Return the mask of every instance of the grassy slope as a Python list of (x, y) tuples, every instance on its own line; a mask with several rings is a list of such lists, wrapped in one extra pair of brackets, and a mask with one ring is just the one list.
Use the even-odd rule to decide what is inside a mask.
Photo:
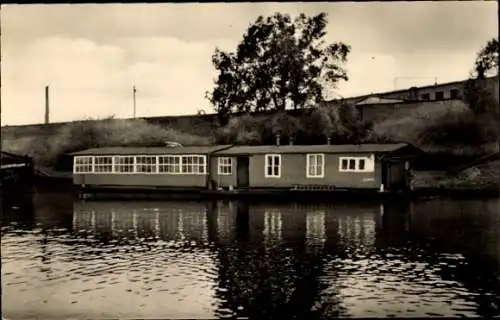
[(92, 147), (138, 145), (147, 145), (163, 143), (167, 141), (175, 141), (185, 145), (208, 145), (214, 141), (209, 137), (203, 137), (179, 131), (172, 128), (166, 128), (159, 125), (151, 124), (142, 119), (135, 120), (107, 119), (99, 122), (92, 121), (68, 123), (57, 129), (55, 133), (48, 136), (42, 136), (17, 137), (13, 135), (2, 135), (2, 150), (8, 151), (19, 154), (26, 154), (34, 158), (37, 165), (44, 167), (50, 167), (54, 165), (59, 155)]
[(447, 175), (446, 172), (440, 171), (427, 171), (417, 172), (414, 180), (415, 188), (456, 188), (460, 189), (464, 188), (475, 189), (491, 189), (499, 187), (500, 165), (500, 160), (495, 160), (479, 165), (467, 169), (454, 175)]
[(444, 153), (458, 155), (480, 155), (498, 151), (498, 134), (496, 129), (499, 121), (493, 117), (485, 118), (476, 118), (465, 103), (458, 101), (451, 101), (437, 108), (435, 104), (423, 104), (410, 112), (402, 114), (397, 114), (393, 117), (374, 124), (370, 138), (376, 140), (405, 141), (413, 144), (430, 153)]

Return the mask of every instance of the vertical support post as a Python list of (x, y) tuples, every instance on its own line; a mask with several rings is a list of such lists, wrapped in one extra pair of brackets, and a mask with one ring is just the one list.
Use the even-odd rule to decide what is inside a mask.
[(45, 86), (45, 119), (44, 123), (47, 124), (48, 124), (50, 120), (49, 115), (50, 110), (49, 109), (49, 85)]
[(136, 116), (136, 91), (137, 91), (135, 86), (133, 86), (133, 117), (135, 120)]

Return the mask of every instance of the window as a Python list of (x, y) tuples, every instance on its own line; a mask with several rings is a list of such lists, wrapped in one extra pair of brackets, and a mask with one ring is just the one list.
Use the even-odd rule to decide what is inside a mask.
[(232, 173), (232, 158), (228, 157), (219, 157), (218, 160), (218, 174), (221, 175), (231, 175)]
[(459, 98), (459, 90), (457, 89), (454, 89), (450, 90), (450, 97), (451, 99), (455, 99)]
[(185, 174), (204, 174), (206, 173), (205, 156), (182, 156), (182, 162), (181, 160), (182, 166), (182, 173)]
[(113, 157), (111, 156), (96, 156), (94, 159), (94, 169), (95, 173), (112, 173), (113, 171)]
[(92, 169), (93, 165), (93, 157), (89, 156), (76, 156), (74, 160), (74, 173), (90, 173), (94, 171)]
[(279, 178), (281, 175), (281, 156), (279, 155), (266, 155), (265, 176), (267, 178)]
[(195, 155), (183, 156), (179, 156), (170, 155), (166, 156), (158, 156), (158, 173), (175, 174), (206, 174), (206, 156)]
[(428, 93), (424, 93), (426, 94), (422, 94), (421, 99), (424, 100), (430, 100), (430, 94)]
[(365, 159), (359, 159), (358, 162), (358, 170), (363, 171), (365, 168)]
[(443, 100), (444, 98), (444, 93), (443, 91), (439, 91), (435, 93), (435, 100)]
[(307, 162), (307, 175), (305, 175), (309, 178), (320, 178), (324, 177), (324, 154), (308, 154), (306, 164)]
[(115, 156), (114, 159), (114, 172), (119, 173), (134, 173), (134, 157), (132, 156)]
[(155, 156), (136, 156), (136, 172), (139, 173), (156, 173), (157, 171), (157, 157)]
[(374, 172), (374, 162), (373, 157), (341, 157), (339, 164), (339, 172)]
[(179, 174), (181, 173), (181, 167), (180, 165), (181, 161), (181, 157), (179, 156), (160, 156), (158, 160), (159, 164), (159, 168), (158, 168), (160, 173)]

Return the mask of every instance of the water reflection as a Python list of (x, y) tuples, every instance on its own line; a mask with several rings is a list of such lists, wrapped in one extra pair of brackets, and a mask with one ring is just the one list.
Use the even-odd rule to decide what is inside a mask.
[[(497, 200), (448, 202), (444, 201), (376, 205), (284, 204), (229, 202), (73, 202), (60, 195), (38, 195), (35, 199), (2, 215), (2, 274), (4, 289), (3, 303), (5, 315), (12, 318), (33, 316), (148, 317), (180, 318), (247, 317), (256, 318), (362, 316), (434, 316), (500, 316), (500, 222)], [(100, 310), (103, 302), (107, 311)]]

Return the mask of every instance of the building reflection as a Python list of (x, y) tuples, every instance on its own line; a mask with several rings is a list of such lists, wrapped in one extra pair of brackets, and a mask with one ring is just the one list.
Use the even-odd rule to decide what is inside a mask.
[(75, 202), (73, 223), (75, 230), (92, 234), (102, 239), (139, 239), (145, 241), (161, 240), (166, 241), (188, 241), (203, 242), (208, 240), (207, 211), (207, 205), (203, 203), (141, 202)]
[[(329, 290), (327, 300), (320, 300), (320, 293), (328, 288), (320, 279), (324, 273), (325, 253), (323, 247), (327, 241), (328, 207), (318, 206), (264, 204), (251, 204), (248, 208), (248, 212), (238, 211), (232, 214), (236, 217), (249, 216), (249, 235), (244, 242), (236, 246), (219, 246), (217, 257), (221, 290), (217, 293), (223, 301), (219, 307), (219, 316), (228, 316), (258, 318), (270, 318), (277, 317), (323, 315), (327, 309), (331, 317), (340, 314), (342, 309), (334, 288)], [(344, 220), (339, 213), (336, 220)], [(225, 208), (236, 208), (234, 204)], [(335, 236), (339, 230), (334, 230)]]
[[(219, 316), (270, 317), (292, 315), (311, 315), (311, 308), (320, 316), (336, 317), (346, 312), (341, 302), (343, 298), (340, 287), (345, 286), (341, 277), (345, 261), (379, 259), (401, 259), (439, 267), (442, 279), (458, 281), (473, 291), (480, 287), (498, 295), (500, 288), (498, 279), (500, 260), (500, 228), (498, 214), (493, 214), (498, 203), (473, 201), (456, 204), (441, 201), (413, 203), (389, 203), (373, 205), (352, 204), (348, 205), (317, 204), (313, 205), (230, 202), (219, 201), (210, 203), (196, 202), (77, 202), (74, 207), (74, 229), (89, 232), (103, 239), (142, 239), (146, 241), (188, 242), (205, 247), (209, 242), (216, 258), (218, 277)], [(477, 300), (482, 315), (491, 315), (495, 301)], [(453, 256), (463, 257), (460, 263), (453, 260)]]

